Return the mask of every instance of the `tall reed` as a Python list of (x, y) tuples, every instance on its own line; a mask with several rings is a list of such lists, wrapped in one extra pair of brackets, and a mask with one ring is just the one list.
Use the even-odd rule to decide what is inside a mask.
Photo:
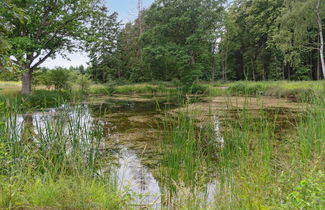
[(0, 172), (0, 208), (93, 208), (118, 209), (126, 204), (126, 199), (116, 189), (114, 178), (111, 174), (104, 174), (99, 171), (106, 164), (102, 148), (102, 129), (101, 122), (90, 117), (86, 106), (63, 106), (55, 111), (43, 112), (32, 114), (18, 114), (19, 106), (13, 105), (1, 103), (0, 143), (0, 161), (2, 166)]

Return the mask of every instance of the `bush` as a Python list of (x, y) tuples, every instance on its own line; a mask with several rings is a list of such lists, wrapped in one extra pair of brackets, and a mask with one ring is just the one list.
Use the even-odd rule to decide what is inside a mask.
[(203, 85), (197, 84), (193, 84), (191, 87), (189, 92), (193, 94), (203, 94), (207, 92), (208, 88), (208, 87)]
[(0, 81), (17, 81), (21, 78), (19, 76), (21, 75), (10, 71), (5, 71), (7, 70), (0, 69)]
[(89, 77), (85, 75), (79, 75), (78, 78), (78, 80), (77, 80), (80, 92), (84, 94), (88, 93), (90, 91), (91, 81)]
[(323, 209), (321, 208), (325, 206), (325, 176), (323, 172), (319, 171), (317, 175), (310, 176), (305, 179), (304, 179), (295, 187), (293, 192), (289, 194), (288, 199), (288, 207), (292, 208), (293, 207), (297, 209)]
[(64, 89), (67, 90), (71, 89), (72, 85), (71, 84), (71, 75), (69, 71), (61, 68), (57, 68), (59, 69), (52, 70), (48, 72), (49, 82), (50, 84), (54, 86), (56, 90), (60, 90)]
[(70, 90), (72, 87), (72, 81), (77, 81), (78, 77), (70, 71), (62, 68), (58, 68), (53, 70), (39, 71), (34, 73), (33, 84), (36, 85), (45, 85), (49, 90), (52, 86), (53, 87), (57, 90)]
[(59, 92), (57, 91), (35, 90), (31, 95), (23, 97), (23, 103), (26, 108), (41, 108), (54, 107), (71, 100), (72, 96), (71, 92), (61, 91)]
[(248, 83), (240, 82), (238, 83), (233, 84), (235, 85), (230, 86), (228, 90), (231, 94), (236, 95), (251, 95), (253, 96), (258, 95), (262, 95), (264, 94), (266, 89), (265, 85), (263, 85), (259, 83)]

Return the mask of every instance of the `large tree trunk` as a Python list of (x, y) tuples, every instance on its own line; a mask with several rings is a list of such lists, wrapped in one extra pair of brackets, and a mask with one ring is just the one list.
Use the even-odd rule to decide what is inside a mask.
[(320, 0), (318, 0), (317, 5), (317, 11), (316, 9), (317, 16), (317, 20), (319, 28), (320, 44), (320, 49), (319, 47), (320, 53), (320, 57), (322, 69), (323, 75), (324, 80), (325, 78), (325, 70), (324, 53), (324, 40), (322, 30), (322, 22), (320, 14)]
[(26, 70), (28, 71), (23, 72), (22, 79), (22, 85), (21, 94), (26, 95), (30, 95), (32, 91), (32, 71), (30, 70)]

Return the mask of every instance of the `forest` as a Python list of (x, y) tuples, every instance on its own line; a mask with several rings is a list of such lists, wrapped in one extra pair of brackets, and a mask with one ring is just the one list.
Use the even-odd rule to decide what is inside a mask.
[[(325, 0), (151, 0), (145, 7), (142, 0), (134, 0), (134, 7), (138, 6), (134, 20), (126, 20), (108, 4), (114, 2), (121, 8), (128, 6), (124, 1), (108, 0), (0, 0), (0, 209), (323, 209), (325, 205), (325, 71), (324, 50)], [(77, 65), (72, 64), (71, 56), (83, 52), (89, 60), (85, 63), (82, 57), (76, 59)], [(59, 60), (61, 56), (69, 66)], [(48, 65), (51, 60), (55, 67)]]

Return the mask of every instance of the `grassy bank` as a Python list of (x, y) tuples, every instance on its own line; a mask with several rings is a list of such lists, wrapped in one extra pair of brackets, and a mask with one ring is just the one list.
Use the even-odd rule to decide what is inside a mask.
[(15, 106), (19, 112), (31, 110), (35, 110), (45, 108), (50, 108), (57, 107), (65, 103), (74, 103), (79, 101), (85, 97), (86, 95), (82, 92), (77, 89), (65, 90), (49, 90), (45, 87), (41, 86), (36, 86), (33, 91), (31, 95), (26, 96), (20, 95), (21, 83), (19, 82), (6, 82), (0, 81), (0, 103), (6, 104), (11, 106)]
[[(315, 96), (320, 95), (324, 92), (325, 83), (322, 81), (268, 81), (258, 82), (241, 81), (237, 82), (225, 82), (203, 83), (198, 83), (187, 89), (187, 94), (193, 94), (212, 97), (217, 96), (270, 96), (278, 98), (289, 98), (298, 101), (305, 101), (310, 98)], [(147, 83), (123, 85), (92, 85), (90, 94), (101, 95), (135, 94), (150, 95), (157, 95), (180, 94), (184, 93), (184, 90), (178, 86), (170, 82), (166, 82), (162, 83)]]
[[(298, 101), (302, 101), (309, 97), (311, 97), (322, 94), (324, 90), (325, 84), (323, 81), (264, 81), (260, 82), (242, 81), (230, 82), (198, 83), (187, 89), (187, 94), (194, 94), (208, 96), (255, 96), (270, 96), (280, 98), (291, 98)], [(139, 83), (122, 85), (116, 84), (91, 84), (86, 94), (97, 95), (130, 95), (134, 94), (158, 96), (161, 95), (172, 95), (185, 93), (178, 83), (178, 85), (172, 82), (153, 82), (149, 83)], [(20, 82), (0, 82), (0, 94), (7, 96), (15, 96), (19, 95), (19, 91), (21, 86)], [(45, 86), (36, 86), (34, 91), (49, 91)], [(70, 91), (71, 92), (78, 92), (79, 88), (78, 85), (74, 85)]]
[(325, 85), (324, 81), (271, 81), (257, 82), (239, 81), (241, 82), (219, 83), (207, 84), (203, 84), (206, 88), (206, 94), (210, 96), (230, 95), (237, 96), (270, 96), (280, 98), (290, 98), (299, 101), (305, 101), (310, 98), (323, 94)]
[(91, 87), (90, 94), (101, 95), (106, 95), (127, 94), (138, 94), (161, 95), (176, 94), (177, 92), (177, 88), (171, 85), (173, 84), (169, 83), (157, 83), (159, 84), (151, 83), (142, 83), (138, 84), (120, 85), (100, 84), (94, 85)]

